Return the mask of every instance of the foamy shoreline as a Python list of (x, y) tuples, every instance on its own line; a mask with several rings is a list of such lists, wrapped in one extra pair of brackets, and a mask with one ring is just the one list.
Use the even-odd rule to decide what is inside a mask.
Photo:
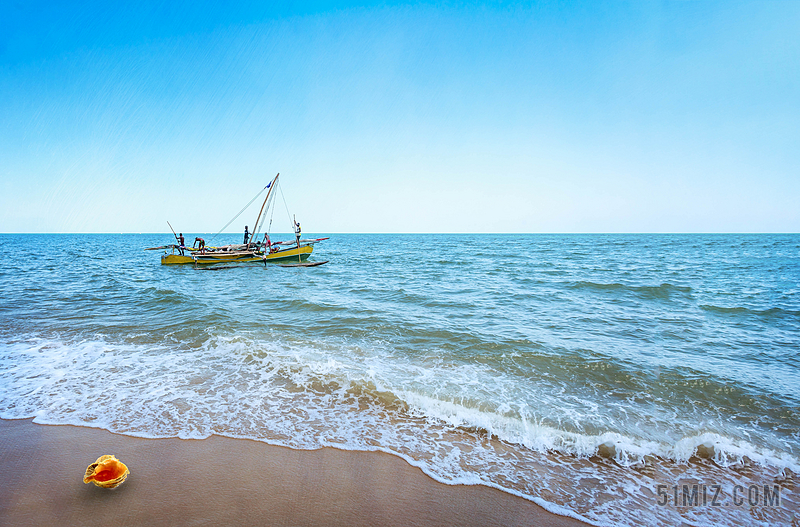
[[(445, 485), (434, 480), (396, 456), (375, 452), (356, 452), (325, 448), (312, 451), (296, 450), (253, 441), (215, 436), (203, 440), (145, 439), (113, 434), (104, 430), (64, 425), (37, 425), (28, 419), (0, 421), (0, 525), (99, 525), (130, 524), (154, 526), (163, 525), (471, 525), (552, 525), (556, 526), (587, 525), (577, 520), (553, 514), (532, 502), (486, 486)], [(110, 491), (81, 483), (86, 466), (102, 454), (115, 454), (130, 467), (131, 475), (120, 488)]]

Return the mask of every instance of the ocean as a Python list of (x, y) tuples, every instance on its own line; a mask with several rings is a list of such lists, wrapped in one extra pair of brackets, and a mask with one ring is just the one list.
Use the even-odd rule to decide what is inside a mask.
[[(310, 261), (330, 260), (317, 268), (289, 268), (251, 263), (212, 272), (160, 264), (159, 252), (142, 249), (173, 242), (172, 234), (0, 235), (0, 248), (6, 260), (0, 268), (0, 419), (33, 418), (38, 423), (95, 427), (138, 437), (204, 438), (216, 434), (302, 449), (326, 447), (385, 452), (400, 456), (441, 482), (487, 485), (530, 499), (557, 513), (577, 516), (601, 525), (790, 525), (800, 512), (797, 492), (800, 452), (800, 235), (790, 234), (457, 234), (335, 234), (317, 245)], [(215, 242), (240, 242), (238, 233)]]

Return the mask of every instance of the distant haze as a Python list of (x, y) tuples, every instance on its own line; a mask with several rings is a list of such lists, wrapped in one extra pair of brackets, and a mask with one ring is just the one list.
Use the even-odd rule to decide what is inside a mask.
[[(217, 232), (279, 171), (287, 206), (309, 232), (800, 232), (800, 2), (577, 2), (393, 4), (294, 3), (240, 6), (195, 2), (143, 2), (120, 8), (113, 2), (44, 5), (8, 1), (0, 11), (0, 232), (165, 232), (168, 219), (177, 231)], [(238, 232), (258, 214), (257, 203), (227, 230)], [(288, 231), (282, 199), (277, 210), (275, 230)]]

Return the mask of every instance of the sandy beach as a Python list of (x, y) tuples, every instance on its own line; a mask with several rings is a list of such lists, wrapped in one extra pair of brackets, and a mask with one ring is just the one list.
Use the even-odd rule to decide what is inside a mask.
[[(382, 453), (352, 452), (328, 448), (312, 451), (293, 450), (252, 441), (213, 436), (205, 440), (141, 439), (83, 427), (37, 425), (28, 420), (0, 420), (0, 525), (106, 525), (272, 525), (315, 526), (332, 525), (433, 526), (437, 525), (526, 526), (568, 526), (587, 525), (574, 519), (551, 514), (534, 503), (488, 487), (441, 484), (399, 458)], [(108, 490), (83, 484), (82, 477), (87, 465), (103, 454), (114, 454), (129, 466), (132, 475), (118, 489)]]

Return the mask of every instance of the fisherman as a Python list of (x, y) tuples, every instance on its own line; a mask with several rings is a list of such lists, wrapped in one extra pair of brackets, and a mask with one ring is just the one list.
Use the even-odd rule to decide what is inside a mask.
[(278, 248), (277, 244), (273, 245), (269, 236), (266, 232), (265, 235), (265, 245), (269, 254), (271, 254), (275, 252), (277, 252)]
[(178, 239), (179, 243), (179, 251), (180, 255), (184, 255), (185, 244), (185, 240), (183, 235), (181, 232)]
[(300, 223), (295, 221), (295, 234), (299, 237), (300, 233), (301, 235), (301, 230)]
[(205, 242), (203, 238), (197, 237), (196, 237), (193, 246), (193, 249), (197, 245), (197, 249), (202, 253), (204, 253)]
[(249, 240), (250, 234), (248, 231), (248, 227), (246, 224), (244, 232), (244, 244), (247, 245)]

